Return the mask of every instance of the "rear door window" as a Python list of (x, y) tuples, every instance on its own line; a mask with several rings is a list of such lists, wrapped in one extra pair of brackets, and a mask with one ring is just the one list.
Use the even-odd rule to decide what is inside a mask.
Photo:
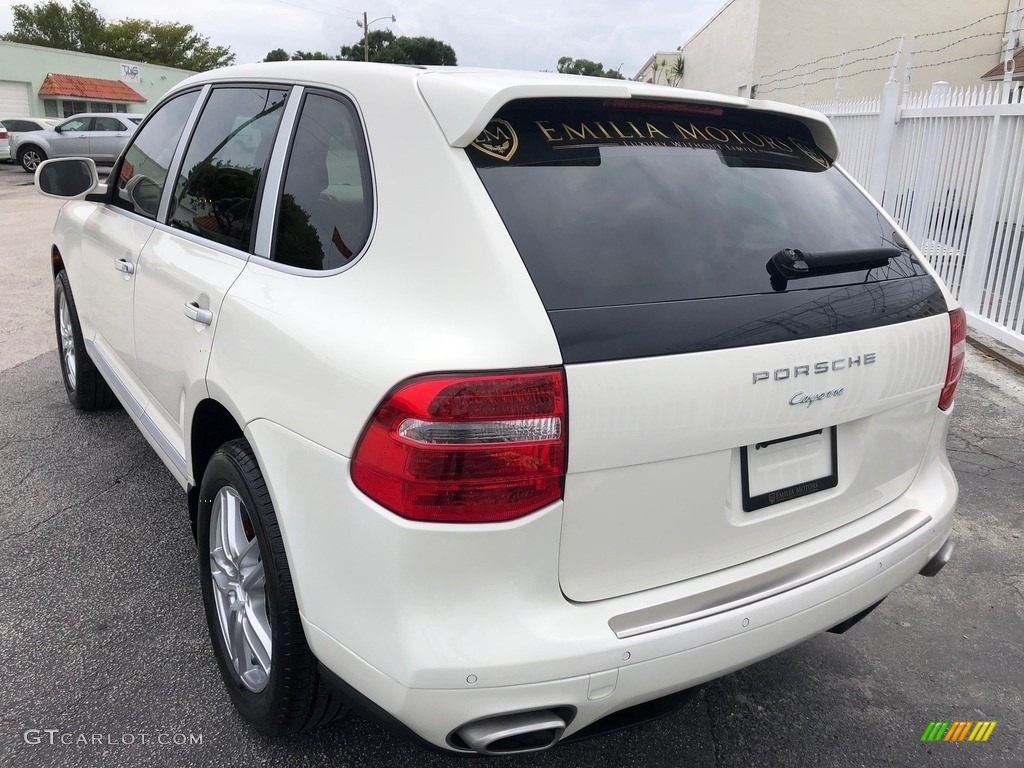
[(95, 117), (92, 130), (106, 132), (122, 132), (127, 130), (125, 126), (117, 118), (109, 117)]

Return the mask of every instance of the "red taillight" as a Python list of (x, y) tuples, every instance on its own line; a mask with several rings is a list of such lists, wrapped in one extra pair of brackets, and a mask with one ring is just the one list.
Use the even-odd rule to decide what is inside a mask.
[(9, 137), (8, 132), (3, 130), (0, 130), (0, 139), (8, 139)]
[(516, 519), (540, 509), (562, 497), (566, 463), (567, 417), (564, 371), (471, 375), (440, 375), (415, 378), (399, 386), (384, 400), (364, 430), (351, 464), (352, 480), (363, 493), (400, 516), (419, 521), (459, 523), (495, 522)]
[(966, 316), (963, 310), (959, 308), (949, 312), (950, 326), (950, 349), (945, 384), (941, 392), (939, 402), (939, 409), (948, 410), (954, 402), (955, 390), (963, 372), (966, 350), (966, 333), (967, 327)]

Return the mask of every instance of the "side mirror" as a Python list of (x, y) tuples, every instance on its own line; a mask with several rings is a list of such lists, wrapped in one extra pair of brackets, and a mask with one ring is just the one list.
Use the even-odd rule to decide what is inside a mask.
[(64, 129), (63, 128), (63, 124), (54, 126), (53, 130), (58, 133), (62, 133)]
[(139, 210), (155, 218), (158, 211), (162, 187), (148, 177), (141, 175), (134, 175), (120, 192), (120, 194), (127, 197)]
[(67, 199), (82, 199), (100, 185), (94, 160), (86, 158), (60, 158), (45, 161), (38, 166), (35, 175), (35, 184), (38, 191), (45, 196)]

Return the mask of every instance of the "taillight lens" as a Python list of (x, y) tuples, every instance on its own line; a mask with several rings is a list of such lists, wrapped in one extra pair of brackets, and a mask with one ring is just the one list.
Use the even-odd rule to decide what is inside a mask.
[(945, 384), (941, 392), (939, 402), (939, 409), (948, 410), (953, 404), (956, 388), (963, 371), (966, 352), (966, 333), (967, 327), (966, 316), (963, 310), (959, 308), (949, 312), (950, 324), (950, 349)]
[(386, 398), (368, 424), (356, 448), (351, 467), (352, 480), (363, 493), (402, 517), (421, 521), (459, 523), (497, 522), (523, 517), (559, 499), (563, 493), (567, 447), (566, 381), (562, 370), (476, 375), (440, 375), (415, 378), (401, 385)]
[(3, 130), (0, 130), (0, 139), (8, 139), (9, 137), (8, 132)]

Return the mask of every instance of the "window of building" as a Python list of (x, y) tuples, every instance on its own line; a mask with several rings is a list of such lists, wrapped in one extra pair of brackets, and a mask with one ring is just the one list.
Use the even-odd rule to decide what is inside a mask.
[(129, 112), (129, 105), (125, 103), (96, 102), (47, 98), (43, 100), (44, 106), (44, 113), (45, 117), (64, 118), (78, 114), (89, 112), (112, 113), (112, 112), (125, 113)]
[(286, 91), (261, 88), (224, 87), (213, 90), (203, 110), (189, 145), (175, 189), (169, 221), (171, 226), (231, 247), (248, 250), (261, 177), (272, 148), (287, 95)]
[(331, 270), (347, 264), (362, 250), (367, 240), (372, 216), (372, 203), (368, 156), (361, 128), (353, 106), (347, 100), (314, 92), (306, 94), (289, 156), (284, 186), (278, 206), (278, 219), (272, 259), (283, 264), (312, 270)]

